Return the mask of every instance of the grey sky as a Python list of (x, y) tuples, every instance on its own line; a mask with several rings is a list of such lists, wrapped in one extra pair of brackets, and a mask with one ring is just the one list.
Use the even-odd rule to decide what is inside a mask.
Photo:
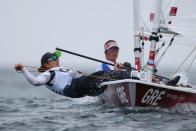
[[(121, 62), (128, 61), (134, 64), (133, 39), (133, 15), (132, 0), (0, 0), (0, 39), (1, 49), (0, 53), (2, 57), (0, 66), (12, 66), (16, 63), (21, 62), (27, 65), (40, 66), (40, 58), (42, 54), (48, 51), (54, 51), (57, 46), (61, 48), (104, 60), (104, 52), (103, 48), (104, 42), (110, 39), (113, 39), (117, 41), (120, 47), (120, 54), (118, 60)], [(97, 63), (89, 60), (63, 53), (62, 60), (62, 65), (66, 65), (68, 63), (74, 66), (96, 66)], [(176, 54), (175, 53), (172, 59), (171, 54), (165, 57), (161, 66), (168, 66), (171, 62), (172, 67), (175, 67), (181, 63), (183, 58)], [(192, 49), (191, 45), (187, 50), (183, 51), (186, 54)], [(183, 49), (184, 45), (178, 45), (178, 50)], [(173, 48), (170, 52), (174, 52)], [(183, 55), (185, 59), (185, 55)], [(179, 62), (175, 61), (179, 60)]]
[[(3, 59), (2, 63), (6, 65), (18, 62), (22, 62), (25, 64), (32, 64), (39, 65), (41, 55), (47, 51), (54, 51), (55, 47), (63, 48), (72, 51), (97, 58), (102, 59), (104, 58), (103, 51), (103, 43), (109, 39), (113, 39), (117, 40), (121, 49), (119, 52), (125, 54), (119, 56), (119, 60), (130, 60), (133, 53), (132, 50), (132, 31), (132, 22), (131, 15), (132, 9), (130, 0), (118, 1), (120, 0), (0, 0), (0, 13), (1, 19), (0, 23), (1, 32), (0, 30), (1, 56), (6, 53), (6, 59)], [(80, 61), (85, 63), (89, 61), (76, 57), (67, 54), (63, 54), (62, 59), (63, 62), (72, 62), (76, 63)]]

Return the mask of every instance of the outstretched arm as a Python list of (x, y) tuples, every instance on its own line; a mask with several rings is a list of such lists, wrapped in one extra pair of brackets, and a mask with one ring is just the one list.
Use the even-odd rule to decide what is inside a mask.
[(22, 64), (16, 64), (15, 67), (16, 71), (17, 70), (23, 71), (22, 72), (25, 77), (29, 82), (30, 83), (33, 85), (37, 86), (44, 85), (49, 81), (50, 77), (50, 73), (43, 73), (40, 75), (36, 77), (34, 76), (26, 69), (24, 67)]

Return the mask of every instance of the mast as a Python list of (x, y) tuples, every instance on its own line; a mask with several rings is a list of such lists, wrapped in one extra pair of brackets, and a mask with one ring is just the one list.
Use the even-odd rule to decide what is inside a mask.
[(162, 6), (162, 0), (156, 0), (155, 14), (154, 19), (153, 27), (151, 35), (149, 39), (151, 42), (149, 57), (146, 69), (145, 69), (147, 73), (147, 81), (151, 82), (152, 81), (153, 71), (156, 51), (156, 45), (159, 40), (158, 32), (160, 23), (161, 12)]
[[(140, 44), (141, 42), (141, 62), (140, 60), (141, 64), (139, 65), (141, 65), (141, 69), (143, 69), (144, 65), (144, 42), (145, 38), (144, 33), (144, 27), (141, 27), (141, 32), (142, 38)], [(141, 38), (141, 37), (140, 36), (140, 38)]]
[(140, 0), (135, 0), (133, 1), (134, 9), (134, 45), (135, 61), (136, 69), (139, 70), (141, 69), (141, 51), (140, 36), (140, 25), (141, 27), (140, 20)]

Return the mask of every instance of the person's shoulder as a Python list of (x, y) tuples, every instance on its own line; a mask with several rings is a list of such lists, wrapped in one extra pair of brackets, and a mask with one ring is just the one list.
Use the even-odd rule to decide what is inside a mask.
[(99, 63), (98, 62), (97, 67), (102, 66), (103, 63)]
[(104, 63), (98, 63), (97, 66), (96, 71), (98, 71), (102, 70), (102, 64)]
[[(106, 64), (107, 66), (110, 70), (114, 70), (114, 66), (110, 65)], [(107, 60), (107, 62), (113, 64), (114, 65), (115, 63), (111, 61)]]
[(64, 67), (55, 67), (53, 68), (52, 68), (40, 74), (42, 76), (47, 76), (51, 75), (51, 72), (59, 71), (60, 69), (64, 69)]
[(46, 71), (42, 73), (41, 72), (40, 76), (46, 76), (50, 75), (49, 71)]

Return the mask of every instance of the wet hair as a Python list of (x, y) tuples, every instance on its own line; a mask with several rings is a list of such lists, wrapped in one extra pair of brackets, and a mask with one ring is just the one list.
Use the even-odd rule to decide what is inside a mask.
[(38, 71), (41, 73), (45, 72), (47, 69), (43, 64), (39, 69), (38, 67)]

